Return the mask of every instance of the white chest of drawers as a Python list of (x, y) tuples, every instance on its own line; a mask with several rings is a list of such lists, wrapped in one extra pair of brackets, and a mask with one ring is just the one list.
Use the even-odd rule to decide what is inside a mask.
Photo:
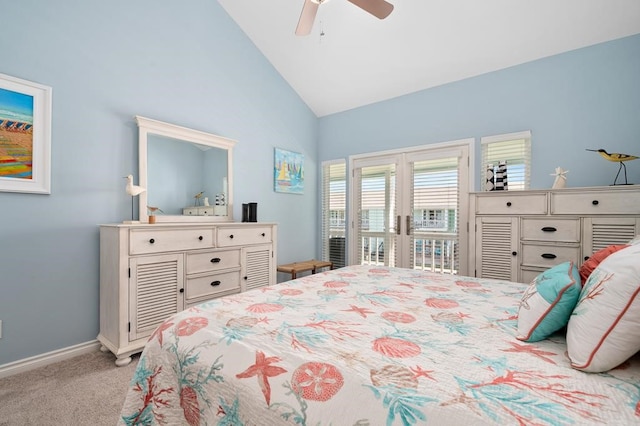
[(626, 243), (640, 232), (640, 186), (627, 186), (524, 191), (512, 192), (487, 192), (470, 194), (470, 203), (472, 234), (470, 240), (469, 270), (478, 277), (493, 278), (528, 283), (543, 270), (565, 261), (573, 261), (579, 265), (594, 252), (609, 245)]
[(112, 351), (116, 356), (116, 365), (127, 365), (131, 360), (130, 355), (141, 351), (148, 338), (158, 325), (171, 315), (189, 307), (217, 297), (236, 293), (276, 283), (276, 242), (277, 228), (276, 224), (254, 223), (198, 224), (131, 225), (119, 224), (100, 226), (100, 333), (98, 337), (104, 351)]

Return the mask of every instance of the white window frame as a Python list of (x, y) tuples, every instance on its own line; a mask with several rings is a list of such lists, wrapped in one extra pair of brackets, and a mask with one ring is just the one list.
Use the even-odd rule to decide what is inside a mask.
[[(497, 166), (498, 161), (505, 160), (505, 158), (488, 158), (487, 150), (488, 146), (492, 144), (513, 141), (515, 146), (515, 142), (524, 141), (523, 152), (523, 158), (517, 160), (523, 160), (515, 164), (520, 164), (524, 163), (524, 184), (522, 188), (515, 188), (510, 184), (507, 173), (508, 190), (527, 190), (530, 188), (531, 174), (531, 141), (532, 135), (531, 131), (522, 131), (513, 133), (498, 135), (482, 137), (480, 141), (481, 147), (481, 172), (480, 191), (486, 191), (485, 184), (487, 177), (487, 165), (490, 164)], [(509, 163), (507, 158), (507, 172)]]

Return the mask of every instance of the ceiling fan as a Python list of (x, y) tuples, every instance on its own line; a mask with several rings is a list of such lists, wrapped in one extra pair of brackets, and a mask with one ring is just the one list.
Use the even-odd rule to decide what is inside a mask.
[[(299, 21), (295, 33), (296, 35), (301, 36), (308, 35), (311, 31), (317, 12), (319, 6), (329, 0), (305, 0)], [(394, 7), (393, 5), (384, 0), (348, 0), (348, 1), (367, 12), (380, 19), (386, 18), (392, 11)]]

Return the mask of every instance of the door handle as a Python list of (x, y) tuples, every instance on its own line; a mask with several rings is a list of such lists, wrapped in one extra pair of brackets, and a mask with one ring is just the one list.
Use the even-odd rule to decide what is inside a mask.
[(411, 219), (410, 215), (407, 215), (406, 218), (406, 235), (410, 235), (411, 233)]
[(401, 216), (399, 215), (397, 215), (396, 222), (396, 234), (399, 235), (401, 234)]

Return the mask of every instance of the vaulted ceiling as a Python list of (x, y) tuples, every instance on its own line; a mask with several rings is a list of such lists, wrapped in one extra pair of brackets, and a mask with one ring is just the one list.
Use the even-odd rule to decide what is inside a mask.
[(583, 47), (640, 33), (640, 0), (387, 0), (395, 6), (393, 12), (385, 20), (379, 20), (346, 0), (332, 0), (320, 5), (311, 35), (300, 37), (294, 33), (305, 0), (217, 0), (309, 107), (319, 117), (369, 104)]

